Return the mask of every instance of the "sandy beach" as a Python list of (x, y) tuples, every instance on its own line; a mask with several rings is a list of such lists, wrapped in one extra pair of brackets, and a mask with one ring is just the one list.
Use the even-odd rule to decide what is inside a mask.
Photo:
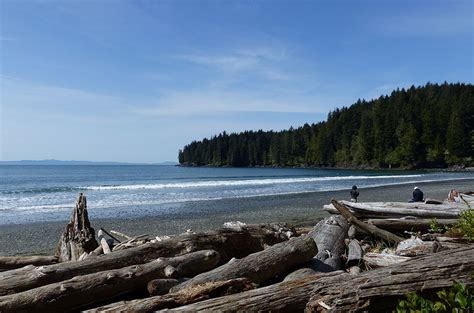
[[(200, 214), (185, 213), (187, 215), (175, 214), (170, 214), (165, 217), (144, 216), (139, 218), (127, 219), (92, 219), (91, 223), (97, 232), (100, 227), (117, 230), (133, 235), (147, 234), (156, 235), (178, 234), (189, 229), (200, 231), (218, 228), (225, 222), (238, 220), (247, 223), (286, 222), (296, 226), (307, 225), (313, 225), (327, 213), (320, 211), (323, 205), (329, 203), (331, 198), (342, 199), (349, 199), (349, 190), (345, 191), (333, 191), (250, 198), (192, 202), (186, 203), (186, 212), (192, 212), (192, 208), (200, 208)], [(0, 255), (22, 255), (37, 254), (44, 255), (53, 254), (58, 240), (67, 221), (61, 222), (48, 222), (8, 225), (0, 226)], [(407, 201), (411, 196), (414, 184), (399, 185), (360, 189), (359, 202), (380, 201)], [(474, 178), (467, 180), (423, 183), (417, 184), (424, 192), (425, 198), (445, 199), (451, 188), (462, 191), (474, 191)]]

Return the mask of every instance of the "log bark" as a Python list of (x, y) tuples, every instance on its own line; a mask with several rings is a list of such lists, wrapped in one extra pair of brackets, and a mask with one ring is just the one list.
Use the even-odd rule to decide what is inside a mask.
[(347, 221), (356, 227), (371, 234), (380, 238), (397, 244), (403, 240), (403, 238), (384, 230), (378, 228), (372, 225), (370, 225), (359, 220), (347, 209), (344, 203), (335, 200), (331, 200), (332, 205), (340, 212), (342, 216), (347, 219)]
[(88, 217), (86, 197), (81, 192), (80, 194), (75, 207), (73, 210), (70, 222), (67, 225), (57, 245), (56, 254), (59, 258), (59, 262), (76, 261), (85, 252), (89, 253), (95, 249), (98, 245), (98, 244), (95, 238), (95, 230), (90, 226), (90, 222)]
[(35, 311), (46, 312), (57, 312), (75, 310), (129, 293), (146, 291), (147, 284), (150, 280), (158, 278), (192, 276), (215, 267), (220, 259), (218, 253), (212, 250), (204, 250), (172, 258), (162, 258), (145, 264), (129, 266), (124, 268), (90, 274), (82, 276), (77, 276), (69, 280), (44, 286), (15, 294), (0, 297), (0, 312), (31, 312)]
[(317, 224), (309, 234), (314, 240), (318, 248), (318, 252), (315, 258), (330, 266), (332, 270), (337, 270), (341, 268), (340, 256), (344, 254), (345, 246), (344, 240), (347, 238), (348, 234), (349, 225), (346, 220), (341, 216), (333, 215), (324, 219)]
[(284, 274), (298, 265), (305, 263), (312, 259), (317, 252), (317, 248), (313, 239), (308, 236), (304, 235), (285, 242), (274, 245), (262, 251), (254, 253), (242, 259), (235, 259), (213, 270), (199, 275), (179, 285), (172, 288), (171, 291), (175, 292), (194, 285), (198, 285), (209, 282), (221, 281), (239, 278), (249, 278), (253, 283), (259, 284), (280, 274)]
[(264, 287), (235, 294), (207, 300), (184, 306), (168, 310), (170, 312), (207, 312), (211, 311), (216, 312), (302, 312), (304, 309), (309, 299), (311, 290), (322, 280), (332, 277), (336, 280), (342, 281), (350, 275), (340, 271), (335, 271), (328, 273), (320, 273), (298, 280), (284, 282)]
[(0, 271), (6, 270), (10, 270), (20, 268), (29, 265), (33, 265), (37, 266), (54, 264), (58, 262), (58, 256), (0, 256)]
[(176, 308), (187, 304), (237, 293), (248, 290), (254, 289), (256, 285), (248, 279), (241, 278), (224, 281), (209, 282), (202, 285), (196, 286), (173, 293), (162, 296), (158, 296), (135, 300), (127, 301), (123, 301), (86, 311), (87, 313), (98, 312), (151, 312), (157, 310), (168, 308)]
[[(388, 219), (368, 219), (367, 223), (388, 231), (395, 231), (399, 232), (408, 231), (420, 231), (424, 232), (429, 230), (433, 221), (433, 219), (414, 218), (410, 219), (402, 218), (390, 218)], [(452, 226), (458, 223), (458, 219), (436, 219), (437, 224), (441, 226)]]
[(325, 312), (325, 309), (318, 304), (322, 302), (329, 306), (333, 312), (357, 312), (361, 311), (376, 312), (391, 312), (395, 307), (399, 299), (409, 292), (415, 292), (432, 293), (446, 287), (452, 286), (454, 281), (473, 286), (474, 282), (472, 278), (474, 271), (474, 250), (467, 248), (445, 251), (435, 254), (414, 258), (406, 262), (362, 273), (342, 281), (331, 278), (326, 279), (314, 285), (314, 289), (311, 294), (311, 298), (306, 308), (306, 312)]
[(223, 228), (216, 231), (194, 234), (183, 234), (160, 242), (150, 243), (100, 256), (88, 258), (80, 262), (69, 262), (31, 268), (27, 271), (14, 270), (0, 273), (0, 296), (29, 289), (69, 279), (75, 276), (88, 274), (100, 271), (125, 267), (130, 265), (146, 263), (159, 257), (169, 257), (206, 249), (212, 249), (217, 251), (221, 257), (221, 263), (225, 263), (233, 257), (241, 258), (255, 252), (262, 250), (265, 244), (271, 245), (288, 239), (281, 225), (264, 224), (260, 225), (248, 225), (240, 230), (234, 230)]

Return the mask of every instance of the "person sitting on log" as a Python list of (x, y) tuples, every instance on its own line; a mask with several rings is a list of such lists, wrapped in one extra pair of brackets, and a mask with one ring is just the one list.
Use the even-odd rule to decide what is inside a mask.
[(408, 202), (422, 202), (424, 201), (423, 196), (424, 196), (422, 191), (418, 187), (414, 187), (413, 196), (413, 198)]
[(359, 195), (359, 192), (356, 185), (355, 185), (353, 186), (352, 187), (352, 188), (350, 192), (351, 198), (351, 202), (357, 202), (357, 199)]

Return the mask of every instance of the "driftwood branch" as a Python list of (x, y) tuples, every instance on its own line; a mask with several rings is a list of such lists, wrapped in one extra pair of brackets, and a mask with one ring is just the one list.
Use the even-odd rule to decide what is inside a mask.
[(20, 268), (28, 265), (32, 265), (37, 266), (54, 264), (58, 262), (58, 256), (0, 256), (0, 270), (8, 270)]
[(359, 220), (346, 208), (344, 204), (333, 199), (331, 202), (332, 204), (348, 222), (355, 226), (355, 227), (367, 232), (382, 239), (390, 242), (397, 243), (397, 244), (404, 239), (394, 234), (384, 230), (377, 228), (376, 226), (370, 225)]

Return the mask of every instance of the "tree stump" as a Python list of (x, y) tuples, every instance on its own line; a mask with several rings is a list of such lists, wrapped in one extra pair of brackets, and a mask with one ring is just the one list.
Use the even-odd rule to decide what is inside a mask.
[(73, 210), (70, 222), (66, 226), (65, 230), (60, 239), (57, 246), (56, 253), (60, 262), (77, 261), (84, 252), (89, 253), (95, 249), (98, 245), (98, 244), (95, 238), (95, 231), (90, 225), (87, 209), (87, 204), (86, 197), (80, 192), (75, 208)]

